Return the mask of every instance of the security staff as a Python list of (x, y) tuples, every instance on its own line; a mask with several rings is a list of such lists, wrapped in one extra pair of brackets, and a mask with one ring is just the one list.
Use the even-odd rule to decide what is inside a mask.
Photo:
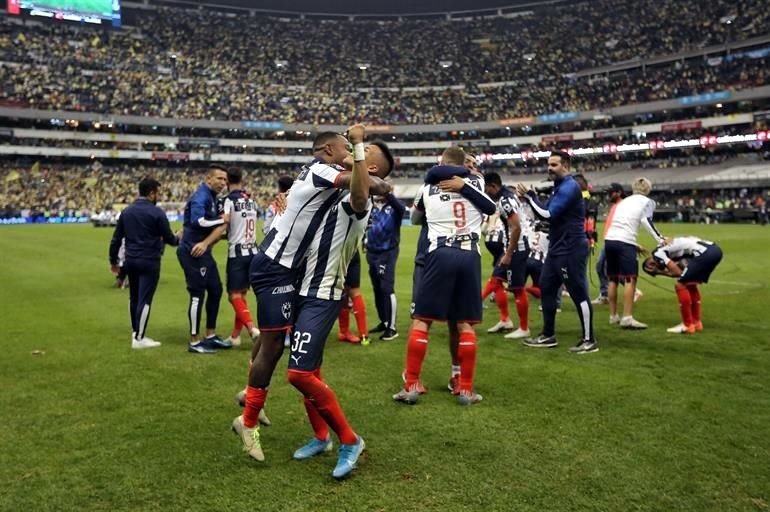
[(164, 243), (174, 246), (179, 245), (179, 238), (172, 232), (166, 215), (156, 204), (159, 195), (160, 183), (152, 178), (144, 178), (139, 185), (139, 197), (119, 215), (108, 253), (113, 273), (118, 273), (118, 253), (125, 238), (125, 257), (124, 270), (129, 279), (130, 311), (132, 330), (131, 345), (133, 349), (153, 348), (162, 344), (145, 336), (153, 297), (159, 280), (161, 259)]

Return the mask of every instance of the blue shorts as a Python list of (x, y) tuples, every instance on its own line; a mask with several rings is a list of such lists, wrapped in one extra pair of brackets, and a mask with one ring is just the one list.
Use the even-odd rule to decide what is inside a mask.
[(233, 257), (227, 259), (226, 271), (227, 291), (235, 291), (248, 290), (250, 284), (249, 279), (250, 263), (254, 256), (250, 255)]
[(410, 307), (410, 314), (412, 317), (414, 316), (415, 306), (418, 294), (421, 287), (424, 275), (425, 266), (422, 264), (415, 263), (413, 274), (413, 280), (412, 295)]
[(539, 287), (540, 276), (542, 272), (543, 266), (543, 262), (537, 259), (533, 258), (528, 258), (527, 260), (526, 269), (527, 277), (531, 277), (534, 286)]
[(526, 284), (527, 274), (527, 267), (528, 251), (515, 251), (512, 256), (511, 263), (507, 269), (506, 278), (509, 290), (516, 290), (524, 288)]
[(252, 258), (250, 266), (249, 280), (257, 298), (257, 320), (259, 329), (263, 331), (280, 331), (293, 327), (298, 273), (295, 269), (287, 269), (260, 252)]
[(638, 272), (637, 249), (635, 245), (613, 240), (606, 240), (605, 245), (607, 276), (610, 281), (617, 283), (621, 283), (628, 282), (630, 279), (638, 277)]
[(188, 291), (192, 294), (198, 294), (208, 290), (214, 290), (218, 289), (221, 293), (221, 280), (216, 262), (209, 250), (201, 256), (196, 258), (191, 255), (188, 248), (180, 247), (177, 248), (177, 256), (184, 273)]
[(416, 298), (414, 317), (424, 321), (453, 321), (471, 323), (479, 323), (482, 317), (480, 255), (474, 251), (468, 251), (450, 247), (441, 247), (428, 254), (419, 292)]
[(297, 296), (297, 314), (292, 336), (291, 351), (289, 361), (289, 370), (314, 371), (322, 365), (324, 347), (329, 334), (337, 320), (342, 305), (342, 301), (331, 301), (301, 296)]
[(349, 288), (360, 288), (361, 274), (361, 261), (360, 254), (357, 250), (348, 267), (345, 279), (345, 286)]
[(686, 268), (680, 277), (679, 282), (684, 284), (689, 283), (707, 283), (711, 274), (721, 261), (723, 256), (721, 249), (715, 243), (706, 249), (701, 255), (690, 259)]

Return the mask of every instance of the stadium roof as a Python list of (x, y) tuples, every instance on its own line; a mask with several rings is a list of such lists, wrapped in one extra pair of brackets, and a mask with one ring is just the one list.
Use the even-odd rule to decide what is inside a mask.
[[(561, 0), (405, 0), (370, 1), (342, 0), (326, 0), (322, 2), (311, 0), (293, 0), (289, 2), (282, 0), (166, 0), (170, 2), (188, 4), (203, 4), (211, 7), (217, 5), (268, 11), (301, 14), (354, 15), (358, 16), (397, 15), (420, 15), (467, 11), (476, 13), (508, 7), (520, 8), (525, 5), (556, 3)], [(167, 3), (162, 1), (153, 3)]]

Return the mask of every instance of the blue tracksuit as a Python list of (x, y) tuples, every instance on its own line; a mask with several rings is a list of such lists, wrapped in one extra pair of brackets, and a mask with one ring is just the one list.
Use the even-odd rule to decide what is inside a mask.
[(553, 336), (555, 332), (555, 319), (559, 289), (564, 284), (575, 304), (582, 326), (581, 339), (593, 339), (593, 317), (586, 276), (586, 265), (589, 252), (589, 245), (584, 229), (585, 207), (580, 188), (570, 174), (561, 179), (557, 179), (550, 199), (545, 206), (540, 204), (534, 192), (530, 192), (527, 197), (536, 215), (550, 221), (549, 248), (540, 279), (544, 322), (543, 335)]
[(141, 340), (145, 335), (152, 301), (159, 279), (160, 265), (164, 242), (170, 245), (178, 245), (179, 241), (171, 230), (165, 213), (147, 198), (140, 197), (120, 214), (110, 245), (109, 254), (110, 263), (114, 265), (118, 263), (118, 252), (123, 239), (126, 241), (126, 252), (124, 269), (129, 279), (130, 311), (132, 330), (136, 339)]
[(202, 182), (186, 202), (184, 213), (184, 231), (177, 253), (180, 264), (184, 272), (190, 299), (188, 314), (191, 334), (198, 335), (203, 301), (208, 291), (206, 303), (207, 329), (215, 329), (220, 300), (223, 292), (221, 280), (216, 263), (209, 248), (202, 256), (195, 258), (190, 254), (193, 247), (210, 235), (212, 231), (224, 222), (218, 212), (216, 193)]
[(390, 194), (382, 207), (374, 207), (371, 212), (370, 223), (366, 236), (367, 258), (369, 266), (369, 272), (373, 287), (376, 308), (381, 322), (390, 328), (395, 329), (397, 304), (394, 289), (396, 264), (399, 251), (401, 225), (406, 209), (402, 202)]

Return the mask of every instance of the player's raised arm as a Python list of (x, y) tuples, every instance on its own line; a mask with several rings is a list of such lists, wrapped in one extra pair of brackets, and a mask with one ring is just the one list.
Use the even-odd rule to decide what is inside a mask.
[(491, 215), (497, 210), (496, 205), (494, 201), (482, 191), (477, 188), (469, 178), (461, 178), (456, 176), (450, 179), (442, 181), (439, 185), (440, 189), (445, 192), (453, 192), (458, 193), (469, 201), (484, 214)]
[(367, 210), (369, 199), (370, 182), (366, 162), (366, 157), (365, 146), (363, 142), (365, 134), (365, 127), (361, 124), (357, 124), (348, 129), (347, 133), (351, 143), (353, 144), (353, 158), (354, 162), (350, 182), (350, 204), (354, 211), (358, 212), (362, 212)]

